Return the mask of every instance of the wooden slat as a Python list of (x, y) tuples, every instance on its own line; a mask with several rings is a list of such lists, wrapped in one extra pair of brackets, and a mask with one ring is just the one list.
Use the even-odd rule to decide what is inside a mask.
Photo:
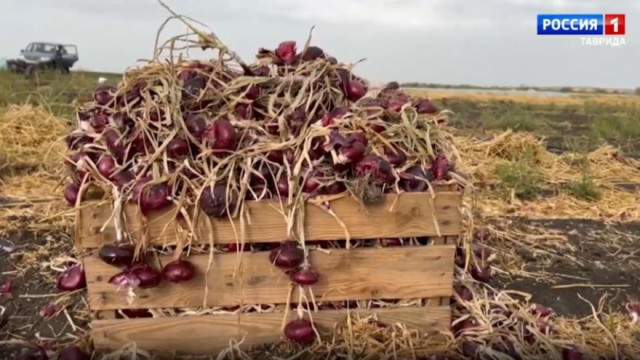
[[(284, 339), (281, 328), (284, 313), (252, 313), (254, 314), (232, 315), (214, 315), (175, 317), (147, 319), (99, 320), (92, 322), (92, 334), (96, 350), (114, 350), (134, 342), (139, 348), (151, 351), (197, 354), (211, 354), (228, 347), (231, 339), (242, 341), (242, 347), (274, 342)], [(350, 314), (358, 313), (362, 319), (371, 314), (379, 321), (386, 324), (401, 323), (410, 328), (417, 329), (425, 333), (447, 329), (450, 323), (450, 311), (448, 306), (428, 306), (419, 308), (412, 307), (389, 309), (361, 310), (352, 310)], [(330, 330), (337, 324), (343, 323), (347, 318), (347, 310), (329, 310), (312, 313), (313, 320), (321, 334)], [(295, 318), (295, 312), (289, 312), (289, 319)]]
[[(311, 251), (309, 261), (320, 275), (320, 281), (311, 288), (318, 301), (447, 297), (452, 295), (454, 246), (419, 246), (387, 248), (335, 249), (329, 254), (318, 251)], [(285, 274), (270, 263), (267, 252), (242, 254), (242, 270), (238, 271), (239, 260), (237, 254), (229, 253), (215, 254), (207, 281), (208, 287), (206, 306), (225, 306), (241, 304), (262, 304), (285, 303), (291, 287), (289, 279)], [(84, 259), (90, 309), (95, 310), (126, 308), (202, 307), (205, 295), (205, 274), (209, 259), (209, 255), (193, 255), (188, 258), (197, 268), (198, 275), (191, 281), (179, 284), (164, 282), (157, 288), (136, 290), (136, 297), (130, 305), (127, 301), (126, 291), (116, 291), (116, 287), (108, 283), (108, 279), (120, 270), (102, 262), (95, 254)], [(295, 291), (292, 300), (297, 302), (298, 296)], [(169, 259), (163, 258), (160, 262), (165, 263)]]
[[(443, 191), (437, 192), (434, 200), (430, 193), (406, 193), (398, 195), (387, 195), (381, 203), (367, 206), (364, 210), (353, 198), (347, 197), (331, 201), (331, 208), (345, 225), (352, 239), (431, 236), (438, 236), (438, 227), (441, 236), (458, 234), (462, 231), (460, 209), (462, 197), (460, 192)], [(287, 238), (287, 227), (278, 201), (247, 202), (251, 223), (246, 226), (245, 242), (278, 242)], [(106, 242), (115, 242), (115, 230), (112, 224), (107, 225), (104, 232), (99, 232), (111, 214), (111, 206), (107, 204), (95, 205), (89, 204), (81, 210), (77, 225), (80, 243), (83, 248), (95, 248)], [(334, 218), (318, 206), (307, 204), (305, 211), (305, 238), (309, 240), (329, 240), (345, 238), (345, 230)], [(213, 238), (216, 243), (237, 243), (241, 224), (237, 219), (233, 223), (226, 219), (212, 219), (209, 225), (209, 218), (201, 216), (194, 232), (195, 242), (210, 242), (211, 226), (213, 230)], [(179, 223), (174, 220), (176, 209), (169, 209), (161, 213), (151, 214), (148, 218), (148, 237), (153, 244), (174, 244), (181, 235), (178, 230)], [(136, 206), (128, 204), (125, 208), (125, 220), (128, 233), (135, 239), (141, 239), (141, 217)]]

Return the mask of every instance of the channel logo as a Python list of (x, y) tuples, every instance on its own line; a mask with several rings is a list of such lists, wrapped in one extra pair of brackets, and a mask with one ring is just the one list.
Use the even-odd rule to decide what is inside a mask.
[(625, 35), (625, 14), (538, 14), (537, 19), (537, 35), (612, 35), (616, 36)]

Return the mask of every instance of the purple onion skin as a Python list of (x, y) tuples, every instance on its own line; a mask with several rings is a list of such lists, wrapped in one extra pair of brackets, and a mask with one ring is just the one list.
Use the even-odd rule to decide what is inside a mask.
[(292, 341), (303, 344), (309, 343), (314, 341), (316, 337), (316, 334), (310, 321), (301, 319), (297, 319), (289, 322), (285, 327), (284, 332), (285, 336)]
[(235, 149), (237, 142), (235, 129), (227, 119), (217, 119), (202, 135), (204, 141), (207, 142), (211, 149), (216, 152), (221, 151), (230, 151)]
[(160, 284), (162, 277), (160, 273), (151, 267), (147, 265), (143, 265), (132, 268), (131, 272), (139, 281), (139, 287), (144, 289), (147, 288), (152, 288), (156, 287)]
[(68, 345), (61, 351), (59, 355), (58, 360), (90, 360), (91, 356), (86, 352), (74, 345)]
[(222, 217), (227, 216), (228, 212), (227, 208), (232, 209), (236, 206), (232, 203), (228, 203), (227, 188), (226, 184), (217, 184), (214, 186), (205, 188), (200, 198), (199, 204), (201, 209), (206, 215), (219, 218)]
[(169, 156), (175, 159), (183, 158), (189, 154), (189, 143), (183, 139), (176, 138), (171, 140), (167, 146), (167, 152)]
[(176, 283), (192, 280), (195, 275), (196, 271), (194, 266), (190, 262), (181, 259), (181, 260), (172, 261), (164, 266), (162, 274), (164, 279), (171, 282)]
[(295, 283), (301, 285), (312, 285), (316, 284), (319, 280), (319, 274), (307, 268), (303, 268), (295, 272), (290, 275), (290, 280)]
[(449, 162), (447, 158), (442, 154), (438, 154), (434, 160), (432, 164), (430, 169), (435, 181), (436, 180), (446, 180), (449, 170)]
[(147, 184), (151, 179), (147, 177), (141, 179), (134, 189), (134, 198), (137, 200), (143, 214), (148, 214), (153, 211), (161, 210), (171, 204), (170, 195), (170, 188), (166, 183), (152, 184)]
[(359, 161), (356, 167), (356, 176), (361, 177), (369, 175), (374, 179), (380, 182), (390, 184), (394, 182), (395, 178), (392, 171), (390, 164), (385, 160), (374, 154), (369, 154)]
[(74, 265), (66, 269), (60, 277), (58, 278), (57, 287), (60, 291), (73, 291), (81, 289), (86, 286), (86, 279), (84, 270), (82, 266), (78, 265)]
[(99, 256), (101, 260), (108, 264), (116, 266), (127, 266), (132, 264), (134, 260), (135, 249), (133, 245), (129, 244), (106, 244), (102, 246), (99, 252)]
[(69, 205), (75, 206), (77, 202), (79, 196), (80, 188), (78, 185), (74, 184), (70, 184), (65, 187), (64, 192), (64, 197), (66, 201), (67, 201)]
[(294, 268), (298, 266), (303, 262), (304, 258), (304, 253), (301, 249), (297, 247), (295, 243), (291, 242), (283, 242), (279, 247), (272, 249), (269, 258), (270, 262), (276, 266), (280, 268), (286, 269), (290, 269)]
[(206, 122), (202, 116), (196, 114), (192, 114), (187, 116), (185, 120), (185, 124), (188, 131), (193, 137), (199, 140), (203, 137), (202, 136), (207, 128)]
[(275, 53), (279, 60), (281, 60), (284, 64), (288, 65), (292, 64), (295, 60), (296, 56), (296, 41), (284, 41), (280, 43), (275, 51)]

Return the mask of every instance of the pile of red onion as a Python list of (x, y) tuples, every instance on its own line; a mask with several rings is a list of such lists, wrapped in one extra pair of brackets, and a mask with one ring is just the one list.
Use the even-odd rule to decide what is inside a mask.
[(260, 49), (256, 63), (248, 65), (231, 61), (182, 61), (176, 64), (154, 62), (126, 74), (118, 86), (102, 85), (95, 90), (92, 101), (81, 106), (77, 112), (77, 125), (66, 137), (68, 152), (65, 162), (70, 180), (64, 191), (64, 198), (72, 205), (97, 196), (108, 196), (137, 204), (145, 215), (177, 203), (213, 217), (233, 216), (244, 200), (289, 199), (301, 193), (308, 197), (341, 193), (359, 186), (374, 187), (377, 193), (426, 191), (431, 182), (451, 180), (450, 161), (446, 151), (451, 144), (433, 128), (446, 119), (446, 112), (439, 111), (429, 100), (412, 98), (400, 89), (397, 83), (391, 83), (375, 94), (368, 94), (367, 80), (352, 74), (351, 68), (313, 46), (297, 51), (295, 42), (285, 41), (274, 50)]

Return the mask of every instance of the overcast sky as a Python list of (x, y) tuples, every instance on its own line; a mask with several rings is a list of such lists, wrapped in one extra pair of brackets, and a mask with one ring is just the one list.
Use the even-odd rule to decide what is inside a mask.
[[(176, 11), (206, 23), (225, 43), (250, 62), (259, 46), (274, 48), (281, 40), (296, 40), (302, 47), (311, 26), (315, 25), (313, 42), (344, 62), (353, 62), (363, 58), (368, 59), (357, 66), (356, 72), (376, 82), (393, 80), (461, 84), (491, 85), (588, 86), (634, 88), (640, 85), (640, 0), (233, 0), (165, 0)], [(151, 57), (157, 29), (169, 14), (154, 0), (0, 0), (0, 57), (15, 57), (30, 41), (49, 41), (78, 44), (80, 55), (78, 68), (100, 71), (120, 72), (140, 59)], [(626, 13), (627, 25), (625, 47), (583, 46), (578, 36), (536, 36), (536, 17), (537, 13)], [(167, 36), (181, 32), (185, 29), (177, 24), (168, 28)]]

